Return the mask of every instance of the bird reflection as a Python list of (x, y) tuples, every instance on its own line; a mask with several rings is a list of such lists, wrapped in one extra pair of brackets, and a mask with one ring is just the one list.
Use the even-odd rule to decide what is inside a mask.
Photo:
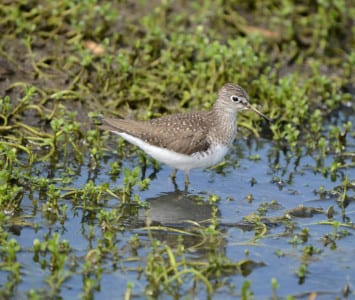
[(180, 191), (176, 191), (174, 192), (170, 192), (162, 193), (160, 196), (146, 199), (147, 203), (149, 203), (149, 209), (143, 209), (139, 210), (138, 217), (140, 220), (151, 225), (160, 225), (174, 227), (186, 227), (193, 223), (208, 224), (211, 218), (213, 209), (213, 205), (205, 201), (202, 196), (195, 195)]
[(161, 193), (158, 197), (146, 199), (149, 205), (149, 209), (140, 209), (138, 213), (138, 219), (140, 224), (144, 223), (144, 227), (138, 230), (140, 236), (149, 236), (150, 234), (156, 239), (163, 241), (173, 247), (182, 242), (185, 248), (194, 249), (195, 254), (202, 254), (214, 247), (214, 252), (220, 253), (224, 253), (225, 243), (225, 238), (221, 235), (216, 236), (212, 245), (208, 245), (210, 241), (206, 241), (203, 233), (204, 229), (212, 223), (212, 219), (215, 214), (216, 209), (213, 204), (207, 202), (204, 195), (195, 195), (181, 191)]

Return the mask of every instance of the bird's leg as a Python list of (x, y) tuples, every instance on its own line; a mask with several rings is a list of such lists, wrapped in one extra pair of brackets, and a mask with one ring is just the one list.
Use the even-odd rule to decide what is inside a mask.
[(170, 176), (171, 179), (173, 183), (174, 187), (177, 192), (178, 189), (178, 185), (177, 187), (176, 179), (177, 169), (174, 169)]
[(185, 172), (185, 182), (184, 180), (185, 186), (185, 193), (188, 189), (189, 181), (189, 173), (187, 172)]
[(171, 180), (174, 181), (176, 180), (177, 169), (174, 169), (170, 176)]

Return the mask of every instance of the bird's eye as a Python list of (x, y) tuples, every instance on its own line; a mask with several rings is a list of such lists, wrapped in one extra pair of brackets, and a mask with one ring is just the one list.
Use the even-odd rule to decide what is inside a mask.
[(235, 95), (232, 95), (231, 98), (232, 101), (235, 102), (240, 102), (241, 101), (239, 97)]

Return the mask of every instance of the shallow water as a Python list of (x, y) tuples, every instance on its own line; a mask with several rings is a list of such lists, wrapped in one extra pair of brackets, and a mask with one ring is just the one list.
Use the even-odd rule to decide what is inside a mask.
[[(333, 236), (334, 226), (319, 223), (328, 220), (326, 212), (331, 205), (335, 209), (334, 220), (344, 223), (344, 216), (336, 202), (337, 197), (327, 193), (322, 197), (316, 193), (322, 186), (328, 191), (332, 191), (344, 181), (345, 175), (353, 182), (355, 178), (355, 168), (339, 170), (335, 181), (312, 170), (316, 163), (313, 155), (302, 155), (300, 160), (293, 158), (289, 159), (269, 140), (246, 140), (239, 138), (226, 159), (229, 163), (219, 174), (215, 169), (191, 171), (189, 193), (176, 191), (169, 177), (170, 167), (162, 166), (155, 179), (151, 181), (149, 189), (144, 191), (135, 190), (142, 201), (149, 203), (149, 209), (128, 206), (122, 230), (118, 230), (112, 238), (117, 249), (117, 253), (107, 253), (103, 261), (101, 278), (92, 275), (98, 286), (94, 293), (96, 299), (122, 299), (129, 282), (135, 283), (132, 294), (135, 299), (142, 299), (148, 284), (144, 276), (140, 276), (137, 267), (144, 266), (151, 250), (150, 237), (143, 228), (147, 222), (178, 229), (185, 229), (195, 225), (191, 221), (198, 222), (205, 226), (209, 225), (213, 207), (218, 209), (219, 227), (224, 234), (215, 250), (233, 261), (239, 261), (247, 258), (258, 264), (249, 274), (232, 274), (223, 276), (224, 283), (213, 295), (217, 298), (233, 299), (240, 294), (241, 287), (246, 280), (251, 281), (251, 288), (256, 300), (273, 296), (270, 278), (276, 278), (279, 285), (277, 295), (282, 297), (293, 295), (300, 299), (308, 299), (310, 292), (318, 292), (318, 299), (333, 299), (337, 296), (342, 297), (342, 289), (348, 284), (355, 290), (354, 246), (353, 241), (354, 227), (339, 227), (339, 231), (345, 228), (347, 235), (335, 240), (336, 248), (324, 245), (324, 235)], [(100, 226), (96, 212), (82, 209), (81, 204), (70, 199), (60, 199), (60, 205), (68, 205), (67, 218), (62, 224), (56, 217), (50, 223), (39, 208), (47, 201), (38, 195), (26, 195), (22, 202), (22, 216), (26, 215), (29, 226), (17, 225), (9, 226), (10, 237), (16, 239), (22, 248), (17, 260), (24, 266), (22, 281), (16, 288), (14, 299), (26, 298), (26, 293), (31, 289), (42, 290), (46, 296), (48, 288), (46, 281), (50, 275), (49, 268), (43, 266), (43, 261), (50, 262), (50, 253), (43, 253), (36, 262), (32, 250), (34, 239), (44, 240), (55, 233), (59, 234), (61, 240), (68, 240), (71, 250), (65, 268), (72, 271), (58, 292), (64, 299), (77, 298), (83, 291), (83, 275), (74, 271), (82, 268), (88, 251), (105, 243), (105, 238)], [(82, 165), (70, 186), (81, 188), (93, 177), (96, 185), (109, 181), (110, 163), (118, 158), (113, 155), (107, 162), (103, 162), (98, 173), (93, 176), (88, 166)], [(255, 240), (255, 226), (247, 221), (246, 217), (256, 212), (261, 205), (274, 201), (278, 204), (266, 206), (267, 234)], [(293, 217), (293, 230), (288, 229), (283, 221), (276, 218), (283, 217), (287, 211), (300, 205), (315, 208), (322, 212), (307, 216)], [(206, 250), (192, 247), (199, 242), (192, 237), (184, 236), (183, 244), (188, 249), (187, 258), (198, 260), (206, 260)], [(177, 234), (163, 230), (154, 232), (154, 238), (173, 247), (177, 242)], [(100, 202), (100, 208), (111, 212), (118, 207), (118, 199), (111, 198)], [(352, 225), (355, 218), (354, 201), (351, 201), (345, 211), (347, 224)], [(299, 236), (306, 227), (309, 231), (308, 242), (291, 243), (295, 236)], [(301, 263), (308, 263), (307, 273), (302, 283), (296, 275)], [(341, 124), (349, 119), (355, 125), (355, 116), (351, 114), (342, 114), (333, 121)], [(303, 250), (306, 245), (311, 245), (320, 252), (304, 258)], [(130, 240), (134, 234), (138, 236), (141, 244), (135, 252), (130, 247)], [(205, 300), (206, 292), (202, 284), (192, 298)], [(355, 138), (349, 134), (347, 151), (355, 153)], [(137, 157), (123, 161), (123, 167), (134, 167), (137, 163)], [(50, 172), (42, 165), (37, 165), (40, 175), (46, 177)], [(182, 295), (188, 296), (192, 283), (185, 282)], [(218, 195), (221, 199), (215, 203), (207, 201), (210, 195)], [(183, 187), (183, 174), (178, 172), (177, 179), (178, 186)], [(122, 185), (122, 178), (118, 177), (116, 181), (110, 181), (111, 186)], [(335, 157), (328, 156), (324, 165), (331, 165)], [(354, 190), (348, 189), (348, 196), (354, 200)], [(6, 272), (2, 272), (1, 285), (6, 281)], [(162, 294), (159, 299), (170, 299), (168, 295)], [(149, 166), (145, 174), (153, 173), (153, 169)], [(261, 157), (257, 160), (250, 158), (257, 154)], [(121, 263), (112, 263), (113, 257)], [(55, 171), (54, 176), (60, 176), (59, 171)], [(38, 200), (35, 208), (33, 199)], [(274, 167), (278, 158), (278, 168)], [(134, 256), (138, 260), (128, 260)]]

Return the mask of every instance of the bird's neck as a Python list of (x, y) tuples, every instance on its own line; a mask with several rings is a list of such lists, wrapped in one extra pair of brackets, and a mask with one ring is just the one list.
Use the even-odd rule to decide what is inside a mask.
[(237, 129), (236, 121), (237, 117), (237, 113), (233, 110), (219, 109), (218, 107), (214, 107), (210, 113), (212, 114), (211, 119), (213, 122), (211, 129), (214, 135), (218, 137), (218, 142), (222, 143), (226, 145), (230, 145), (235, 138)]

